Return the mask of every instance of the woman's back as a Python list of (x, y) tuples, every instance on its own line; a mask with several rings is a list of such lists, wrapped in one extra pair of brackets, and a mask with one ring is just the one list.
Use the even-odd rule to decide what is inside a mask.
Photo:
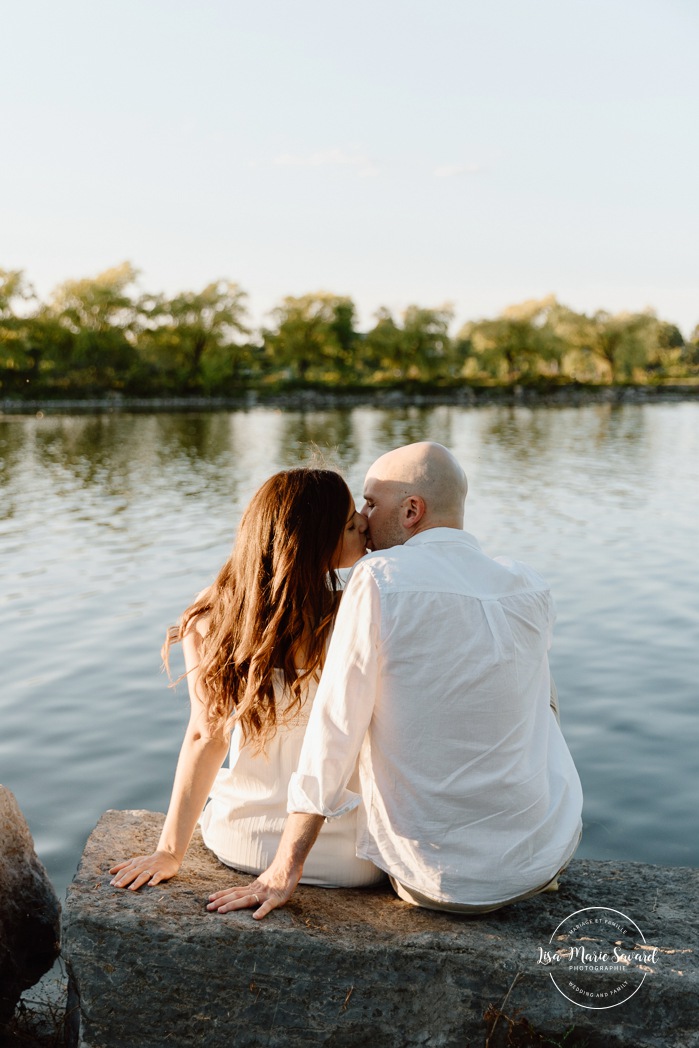
[[(264, 754), (244, 742), (242, 730), (237, 724), (232, 732), (229, 760), (218, 774), (200, 821), (204, 842), (224, 863), (244, 872), (255, 873), (267, 868), (276, 852), (287, 813), (287, 792), (289, 780), (296, 768), (317, 684), (311, 680), (302, 706), (290, 723), (281, 723), (266, 745)], [(356, 810), (326, 823), (305, 865), (302, 883), (323, 886), (339, 886), (350, 887), (374, 883), (382, 878), (381, 871), (355, 854), (356, 828)], [(275, 681), (276, 702), (281, 710), (287, 706), (280, 672)]]
[[(366, 551), (366, 520), (358, 513), (346, 483), (336, 471), (305, 467), (278, 472), (261, 486), (244, 512), (234, 548), (211, 585), (196, 598), (168, 634), (163, 650), (166, 665), (170, 645), (182, 641), (191, 708), (189, 722), (181, 748), (168, 812), (156, 852), (115, 864), (113, 885), (134, 889), (170, 878), (177, 873), (198, 820), (207, 845), (227, 864), (247, 872), (260, 872), (268, 866), (276, 850), (287, 815), (287, 786), (299, 758), (307, 719), (315, 693), (314, 679), (320, 674), (340, 595), (339, 569), (352, 566)], [(303, 878), (308, 884), (349, 886), (372, 883), (381, 876), (370, 863), (355, 856), (356, 816), (354, 812), (325, 826)], [(228, 767), (220, 767), (228, 753)]]

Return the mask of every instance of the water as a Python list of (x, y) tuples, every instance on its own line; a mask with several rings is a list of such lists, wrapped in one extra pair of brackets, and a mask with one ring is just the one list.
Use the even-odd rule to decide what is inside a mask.
[(306, 413), (265, 410), (194, 415), (118, 415), (0, 419), (0, 633), (4, 655), (0, 708), (0, 780), (15, 792), (55, 886), (62, 892), (75, 871), (86, 836), (108, 807), (165, 810), (188, 707), (186, 689), (168, 690), (158, 654), (166, 627), (213, 576), (229, 550), (241, 510), (259, 483), (276, 469), (299, 463), (316, 443), (343, 469), (358, 500), (366, 467), (379, 453), (403, 443), (430, 437), (450, 446), (466, 468), (470, 483), (466, 524), (488, 552), (525, 559), (550, 579), (559, 616), (551, 661), (562, 701), (563, 727), (583, 780), (585, 833), (579, 856), (699, 866), (699, 837), (695, 802), (698, 743), (699, 607), (696, 548), (699, 514), (699, 404), (596, 406), (578, 408), (448, 408), (377, 410), (369, 408)]

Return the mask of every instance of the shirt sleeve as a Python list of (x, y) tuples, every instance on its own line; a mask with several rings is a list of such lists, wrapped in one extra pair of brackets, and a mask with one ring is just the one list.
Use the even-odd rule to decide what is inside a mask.
[(322, 815), (328, 818), (339, 816), (357, 807), (360, 795), (347, 788), (374, 710), (379, 680), (380, 595), (375, 581), (368, 567), (360, 563), (354, 570), (342, 598), (325, 664), (309, 719), (297, 770), (290, 780), (288, 794), (288, 811)]

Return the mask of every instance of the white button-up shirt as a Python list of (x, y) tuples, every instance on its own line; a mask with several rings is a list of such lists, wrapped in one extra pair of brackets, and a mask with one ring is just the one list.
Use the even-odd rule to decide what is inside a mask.
[[(575, 850), (581, 827), (582, 790), (572, 758), (550, 707), (549, 649), (554, 615), (548, 586), (538, 574), (519, 562), (486, 556), (471, 535), (452, 528), (434, 528), (416, 535), (401, 546), (369, 554), (356, 565), (343, 596), (297, 770), (290, 780), (287, 810), (336, 817), (359, 804), (357, 854), (373, 862), (403, 884), (435, 900), (476, 905), (498, 904), (541, 886), (554, 876)], [(347, 788), (359, 753), (360, 795)]]

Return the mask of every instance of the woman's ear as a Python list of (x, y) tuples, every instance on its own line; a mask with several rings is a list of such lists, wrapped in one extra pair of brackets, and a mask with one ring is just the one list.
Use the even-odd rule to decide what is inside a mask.
[(412, 531), (424, 518), (426, 510), (426, 506), (424, 500), (419, 495), (410, 495), (402, 502), (402, 523), (405, 528)]

